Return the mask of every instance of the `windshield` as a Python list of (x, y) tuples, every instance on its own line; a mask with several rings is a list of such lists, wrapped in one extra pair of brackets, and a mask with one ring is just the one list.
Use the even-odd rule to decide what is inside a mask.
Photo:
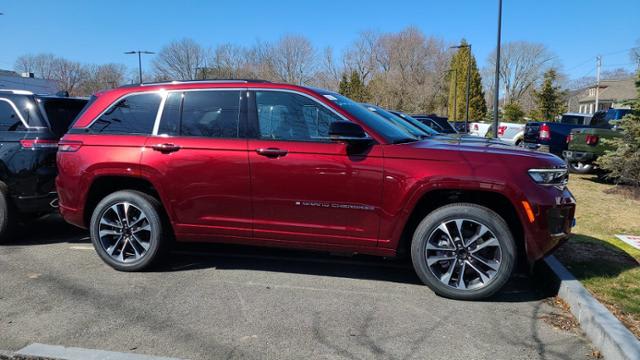
[(371, 112), (360, 104), (346, 97), (339, 94), (320, 89), (311, 89), (314, 91), (322, 95), (327, 99), (331, 101), (344, 110), (361, 121), (386, 140), (391, 143), (398, 143), (415, 141), (419, 138), (406, 131), (401, 128), (390, 123), (383, 118)]

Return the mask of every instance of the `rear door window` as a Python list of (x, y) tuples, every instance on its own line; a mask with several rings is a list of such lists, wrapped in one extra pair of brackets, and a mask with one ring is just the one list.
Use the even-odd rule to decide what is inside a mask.
[(0, 98), (0, 131), (18, 131), (26, 129), (18, 114), (12, 105), (13, 104), (9, 99)]
[(214, 138), (239, 138), (240, 104), (240, 91), (191, 91), (184, 93), (184, 97), (182, 105), (182, 115), (180, 123), (180, 132), (181, 136), (205, 137)]
[(152, 133), (155, 120), (161, 100), (160, 94), (156, 93), (150, 93), (146, 94), (138, 94), (132, 95), (118, 101), (113, 105), (94, 122), (90, 127), (91, 133), (124, 134), (143, 134), (147, 135)]

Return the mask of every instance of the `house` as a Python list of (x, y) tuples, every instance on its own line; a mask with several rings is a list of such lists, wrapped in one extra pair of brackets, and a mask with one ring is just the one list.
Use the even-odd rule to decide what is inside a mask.
[(582, 95), (578, 100), (578, 112), (588, 114), (592, 114), (599, 110), (606, 110), (610, 108), (623, 108), (628, 106), (623, 104), (625, 101), (633, 99), (637, 97), (637, 92), (635, 86), (635, 78), (629, 78), (618, 80), (604, 80), (600, 81), (599, 90), (599, 94), (598, 109), (595, 108), (596, 88), (596, 84), (584, 90)]
[(27, 73), (19, 74), (13, 71), (5, 70), (0, 69), (0, 89), (28, 90), (34, 93), (45, 94), (54, 94), (59, 91), (56, 81), (51, 80), (35, 78), (32, 73)]

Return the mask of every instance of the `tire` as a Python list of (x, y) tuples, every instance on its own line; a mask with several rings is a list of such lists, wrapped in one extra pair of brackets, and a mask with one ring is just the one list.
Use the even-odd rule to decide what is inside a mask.
[(569, 170), (571, 173), (582, 174), (589, 174), (593, 172), (594, 168), (593, 164), (590, 163), (572, 162), (567, 161), (567, 166)]
[(90, 232), (92, 242), (96, 251), (103, 261), (116, 270), (129, 272), (145, 270), (158, 263), (163, 256), (168, 245), (170, 232), (162, 216), (163, 212), (161, 203), (153, 197), (139, 191), (125, 190), (112, 193), (99, 202), (93, 212), (90, 223)]
[[(411, 253), (414, 269), (421, 280), (437, 294), (444, 297), (461, 300), (477, 300), (489, 297), (501, 289), (509, 279), (515, 266), (517, 253), (515, 242), (507, 224), (497, 213), (485, 207), (469, 203), (455, 203), (438, 208), (425, 217), (415, 230), (412, 242)], [(457, 238), (461, 227), (464, 241), (469, 245), (465, 247)], [(460, 271), (464, 274), (460, 283)], [(443, 231), (443, 223), (447, 233)], [(459, 226), (457, 220), (462, 220)]]
[(5, 191), (0, 190), (0, 243), (5, 243), (9, 241), (11, 236), (13, 226), (11, 222), (12, 218), (11, 214), (12, 210), (9, 202), (6, 195)]

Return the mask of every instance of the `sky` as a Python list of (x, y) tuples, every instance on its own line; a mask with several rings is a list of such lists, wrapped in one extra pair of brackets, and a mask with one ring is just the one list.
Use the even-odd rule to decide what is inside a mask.
[[(339, 1), (285, 0), (200, 1), (192, 0), (128, 0), (92, 1), (48, 0), (0, 0), (0, 59), (0, 69), (12, 69), (16, 58), (22, 54), (46, 52), (84, 63), (122, 63), (137, 70), (137, 57), (122, 53), (129, 50), (158, 51), (170, 41), (188, 37), (207, 47), (226, 42), (252, 46), (257, 40), (274, 41), (284, 34), (305, 35), (319, 50), (329, 45), (339, 54), (363, 31), (397, 32), (408, 26), (417, 26), (428, 36), (436, 36), (454, 44), (464, 37), (472, 46), (480, 67), (485, 66), (488, 55), (496, 48), (497, 0), (343, 0)], [(628, 54), (628, 49), (640, 45), (640, 0), (503, 0), (502, 43), (520, 40), (543, 43), (557, 56), (557, 60), (569, 78), (595, 75), (595, 56), (603, 54), (603, 71), (621, 67), (635, 69)], [(151, 60), (147, 57), (142, 66), (148, 69)]]

